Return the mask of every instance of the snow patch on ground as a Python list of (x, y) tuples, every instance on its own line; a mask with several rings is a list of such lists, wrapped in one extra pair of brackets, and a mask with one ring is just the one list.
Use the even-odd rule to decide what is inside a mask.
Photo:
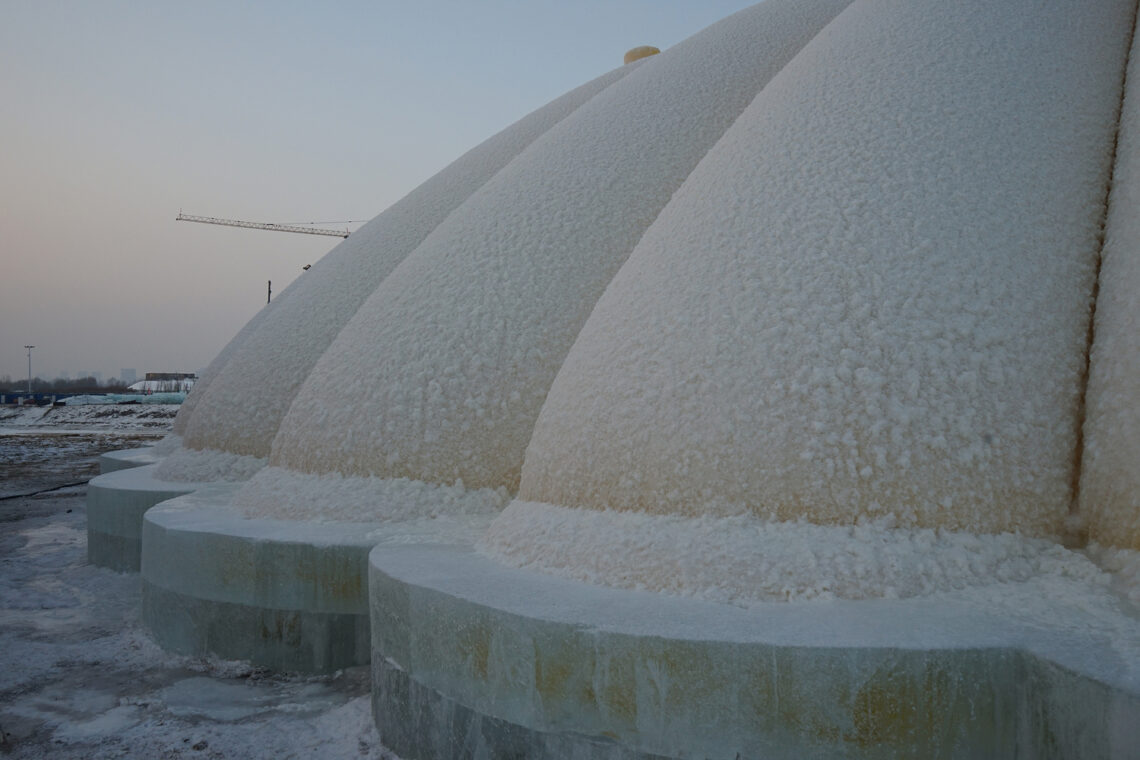
[(52, 432), (73, 429), (91, 432), (106, 430), (154, 431), (155, 435), (164, 433), (169, 430), (178, 411), (178, 406), (166, 404), (125, 404), (121, 405), (101, 405), (0, 407), (0, 434)]

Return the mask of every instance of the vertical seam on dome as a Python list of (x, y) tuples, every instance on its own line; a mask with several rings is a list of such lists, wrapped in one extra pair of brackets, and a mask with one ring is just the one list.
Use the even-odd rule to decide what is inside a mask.
[[(1069, 512), (1070, 516), (1079, 515), (1080, 489), (1084, 459), (1085, 437), (1085, 427), (1087, 415), (1087, 397), (1091, 371), (1091, 353), (1095, 338), (1096, 317), (1105, 244), (1107, 239), (1107, 226), (1111, 202), (1111, 197), (1118, 160), (1118, 150), (1125, 99), (1127, 92), (1129, 67), (1136, 45), (1137, 18), (1140, 13), (1140, 0), (1134, 4), (1128, 50), (1124, 56), (1119, 98), (1109, 159), (1108, 175), (1105, 186), (1100, 223), (1100, 239), (1096, 254), (1094, 279), (1091, 293), (1083, 371), (1081, 375), (1077, 414), (1076, 440)], [(1082, 527), (1072, 535), (1066, 535), (1066, 544), (1084, 546), (1088, 539), (1087, 529)]]

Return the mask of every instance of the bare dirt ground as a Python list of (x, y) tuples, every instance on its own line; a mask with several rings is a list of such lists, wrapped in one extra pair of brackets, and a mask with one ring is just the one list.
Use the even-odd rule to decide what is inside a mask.
[(18, 758), (374, 758), (397, 760), (381, 746), (369, 712), (367, 667), (349, 669), (328, 677), (306, 677), (266, 673), (244, 663), (170, 655), (156, 646), (139, 622), (139, 575), (93, 567), (86, 562), (85, 480), (97, 473), (98, 454), (150, 442), (164, 430), (20, 431), (0, 428), (0, 756)]

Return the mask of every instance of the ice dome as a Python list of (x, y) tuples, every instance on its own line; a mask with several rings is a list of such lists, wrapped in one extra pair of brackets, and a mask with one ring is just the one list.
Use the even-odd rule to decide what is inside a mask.
[(624, 66), (567, 93), (474, 148), (345, 240), (259, 312), (211, 363), (181, 409), (173, 428), (179, 447), (160, 467), (160, 475), (173, 480), (244, 479), (264, 465), (282, 418), (323, 352), (378, 284), (462, 202), (534, 140), (598, 92), (629, 72)]
[[(662, 54), (643, 61), (544, 133), (455, 209), (379, 284), (320, 356), (281, 423), (270, 453), (268, 471), (259, 474), (236, 500), (259, 515), (319, 516), (361, 514), (373, 503), (407, 499), (406, 481), (463, 486), (471, 490), (516, 492), (525, 448), (547, 391), (591, 309), (648, 226), (686, 177), (768, 80), (847, 3), (840, 0), (815, 0), (804, 3), (765, 3), (726, 19)], [(317, 503), (312, 495), (328, 485), (280, 489), (281, 470), (360, 479), (353, 505)], [(334, 477), (341, 495), (353, 491)]]
[(497, 514), (480, 548), (501, 561), (601, 583), (687, 592), (712, 589), (729, 599), (794, 597), (814, 577), (840, 596), (922, 593), (926, 589), (1069, 570), (1059, 539), (1086, 519), (1100, 543), (1140, 549), (1140, 488), (1129, 468), (1140, 436), (1126, 409), (1134, 406), (1135, 247), (1136, 96), (1120, 108), (1135, 5), (1128, 1), (768, 0), (559, 99), (469, 153), (335, 249), (241, 332), (194, 391), (180, 429), (187, 450), (172, 472), (196, 457), (251, 457), (260, 468), (234, 500), (251, 515), (312, 519), (397, 519), (455, 511)]

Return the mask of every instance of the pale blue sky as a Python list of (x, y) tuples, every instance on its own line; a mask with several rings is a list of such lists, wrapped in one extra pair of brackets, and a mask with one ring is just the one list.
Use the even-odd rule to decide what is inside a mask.
[(0, 375), (26, 375), (26, 343), (34, 343), (33, 372), (42, 377), (98, 371), (110, 377), (126, 366), (145, 371), (192, 371), (202, 368), (264, 303), (267, 279), (277, 292), (338, 242), (336, 238), (242, 230), (173, 221), (180, 208), (185, 213), (275, 222), (369, 219), (472, 146), (571, 88), (619, 65), (625, 50), (644, 43), (666, 48), (715, 21), (750, 4), (752, 0), (655, 0), (348, 2), (150, 2), (0, 0)]

